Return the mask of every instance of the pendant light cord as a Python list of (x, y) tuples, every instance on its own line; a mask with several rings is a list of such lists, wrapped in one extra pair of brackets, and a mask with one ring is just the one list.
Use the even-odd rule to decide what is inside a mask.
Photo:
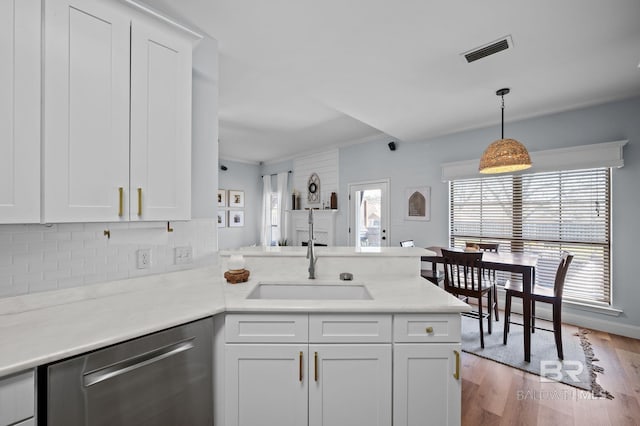
[(502, 102), (501, 109), (501, 139), (504, 139), (504, 99), (504, 95), (501, 95)]

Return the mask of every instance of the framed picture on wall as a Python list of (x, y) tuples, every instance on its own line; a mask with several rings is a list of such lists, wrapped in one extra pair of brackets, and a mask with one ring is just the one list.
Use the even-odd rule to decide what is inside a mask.
[(236, 190), (229, 190), (229, 207), (233, 208), (244, 207), (245, 205), (244, 195), (244, 191)]
[(242, 210), (229, 210), (229, 217), (228, 219), (229, 227), (243, 227), (244, 225), (244, 211)]
[(227, 215), (226, 211), (218, 211), (217, 214), (217, 224), (218, 228), (223, 228), (227, 226)]
[(430, 187), (415, 187), (405, 189), (405, 220), (430, 221)]
[(222, 189), (218, 189), (217, 192), (217, 206), (220, 207), (226, 207), (226, 190)]

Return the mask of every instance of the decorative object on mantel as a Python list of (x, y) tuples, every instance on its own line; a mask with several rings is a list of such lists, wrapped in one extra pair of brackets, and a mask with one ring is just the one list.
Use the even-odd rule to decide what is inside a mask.
[(501, 139), (497, 140), (490, 144), (484, 152), (481, 158), (479, 168), (479, 172), (483, 174), (491, 174), (518, 171), (531, 168), (531, 160), (528, 152), (523, 144), (514, 139), (504, 139), (504, 96), (510, 92), (510, 88), (504, 88), (498, 90), (495, 94), (502, 97), (501, 115), (501, 127), (502, 131), (501, 135)]
[(294, 190), (292, 194), (292, 199), (291, 210), (298, 210), (301, 208), (300, 203), (300, 196), (298, 191)]
[(338, 208), (337, 205), (337, 195), (335, 192), (331, 192), (330, 201), (330, 208), (334, 210)]
[(320, 204), (320, 178), (316, 173), (312, 173), (308, 180), (307, 189), (308, 187), (308, 200), (307, 200), (309, 204)]
[(414, 188), (407, 188), (405, 191), (405, 201), (406, 205), (405, 216), (405, 220), (409, 220), (430, 221), (430, 187), (416, 187)]

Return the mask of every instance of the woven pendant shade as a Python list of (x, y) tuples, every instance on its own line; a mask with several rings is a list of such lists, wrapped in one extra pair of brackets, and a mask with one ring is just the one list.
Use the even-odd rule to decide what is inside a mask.
[(504, 139), (504, 96), (510, 92), (509, 87), (497, 90), (496, 95), (500, 96), (502, 100), (501, 111), (501, 139), (495, 141), (488, 146), (480, 159), (479, 170), (480, 174), (492, 174), (518, 171), (530, 168), (532, 163), (528, 152), (523, 144), (514, 139)]
[(531, 160), (528, 152), (524, 145), (513, 139), (499, 139), (489, 145), (481, 157), (479, 168), (480, 173), (485, 174), (512, 172), (527, 169), (531, 167)]

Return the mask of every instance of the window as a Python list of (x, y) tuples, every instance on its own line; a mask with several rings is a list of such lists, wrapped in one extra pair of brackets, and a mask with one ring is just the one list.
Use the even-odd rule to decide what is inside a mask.
[[(513, 176), (502, 176), (450, 181), (450, 245), (456, 247), (464, 247), (465, 241), (488, 242), (500, 242), (500, 251), (531, 252), (540, 255), (536, 271), (536, 282), (552, 286), (557, 266), (563, 250), (573, 252), (574, 258), (565, 281), (564, 299), (595, 305), (610, 306), (610, 192), (611, 168), (592, 169), (528, 174)], [(515, 276), (508, 279), (519, 279)]]

